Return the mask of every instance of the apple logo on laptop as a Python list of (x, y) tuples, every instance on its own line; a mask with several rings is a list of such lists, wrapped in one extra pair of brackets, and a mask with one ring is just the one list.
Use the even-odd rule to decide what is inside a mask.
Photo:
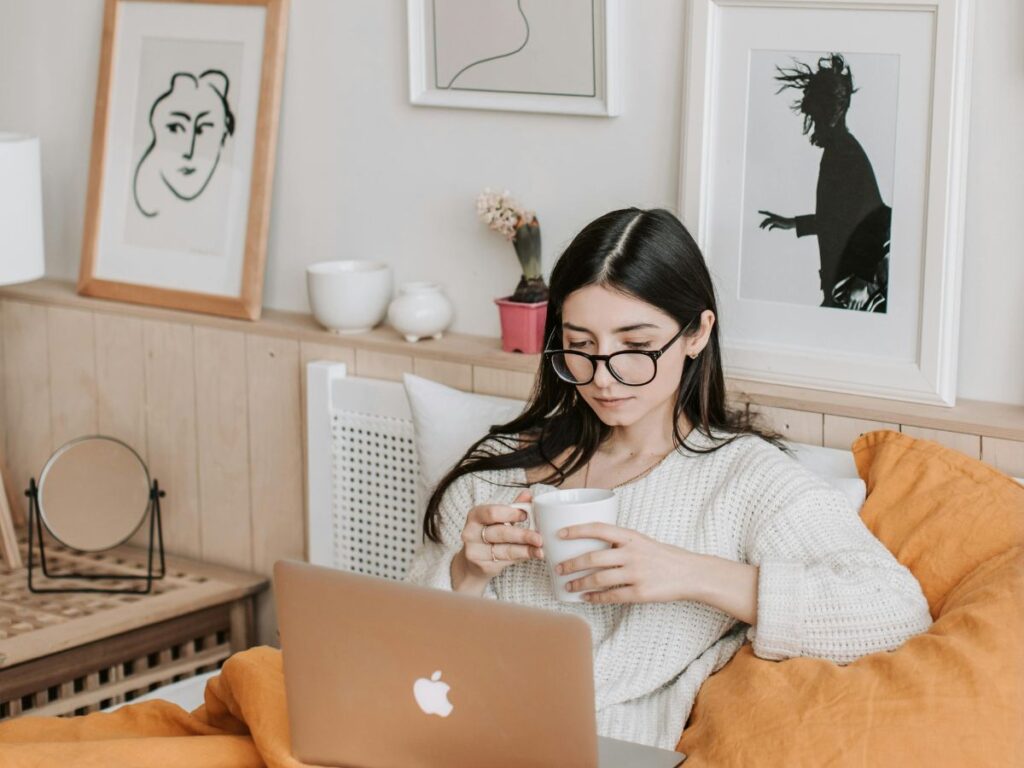
[(415, 699), (420, 708), (427, 714), (436, 714), (442, 717), (447, 717), (451, 712), (454, 706), (447, 700), (447, 694), (450, 688), (448, 684), (440, 680), (442, 672), (438, 670), (433, 673), (430, 680), (423, 678), (419, 678), (415, 681), (413, 689)]

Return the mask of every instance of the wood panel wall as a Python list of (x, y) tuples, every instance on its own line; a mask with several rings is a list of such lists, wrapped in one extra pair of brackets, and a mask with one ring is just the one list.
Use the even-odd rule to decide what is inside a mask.
[[(282, 322), (250, 323), (67, 296), (20, 299), (0, 292), (0, 443), (24, 516), (28, 501), (20, 492), (39, 473), (52, 452), (68, 440), (86, 434), (106, 434), (123, 440), (138, 451), (168, 494), (162, 503), (166, 547), (169, 552), (268, 575), (276, 559), (305, 557), (305, 484), (304, 369), (309, 360), (327, 359), (345, 362), (360, 376), (398, 380), (407, 370), (468, 391), (522, 398), (530, 391), (536, 359), (476, 349), (465, 339), (454, 338), (444, 345), (336, 336), (304, 326), (293, 334)], [(825, 412), (819, 403), (803, 409), (767, 404), (765, 394), (747, 396), (732, 387), (735, 402), (750, 402), (766, 423), (794, 440), (844, 449), (862, 432), (886, 427), (942, 442), (1016, 476), (1024, 476), (1024, 416), (1015, 428), (999, 426), (999, 436), (934, 428), (935, 419), (891, 420), (850, 416), (848, 406)], [(260, 606), (259, 642), (277, 641), (271, 600), (265, 595)], [(1008, 418), (1016, 418), (1024, 409), (1007, 406)]]
[[(37, 479), (50, 455), (68, 440), (84, 435), (103, 434), (125, 441), (138, 452), (168, 494), (161, 502), (165, 547), (171, 553), (269, 575), (276, 559), (305, 557), (305, 363), (325, 358), (349, 364), (359, 376), (400, 380), (404, 372), (413, 372), (468, 391), (524, 397), (533, 378), (521, 372), (262, 334), (258, 325), (246, 324), (251, 332), (206, 326), (198, 315), (193, 323), (2, 299), (0, 305), (0, 445), (17, 497), (16, 517), (23, 523), (29, 505), (23, 492), (32, 476)], [(259, 607), (259, 642), (277, 642), (272, 600), (265, 594)], [(137, 533), (132, 543), (146, 544), (146, 532)]]

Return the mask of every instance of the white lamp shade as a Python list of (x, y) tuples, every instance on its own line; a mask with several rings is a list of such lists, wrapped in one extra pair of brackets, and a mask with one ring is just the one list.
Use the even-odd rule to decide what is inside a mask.
[(20, 134), (0, 133), (0, 285), (24, 282), (44, 277), (45, 272), (43, 238), (40, 152), (38, 138)]

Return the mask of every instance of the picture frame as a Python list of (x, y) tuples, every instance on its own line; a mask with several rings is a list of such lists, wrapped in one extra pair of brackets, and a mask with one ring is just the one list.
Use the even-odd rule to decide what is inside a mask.
[(704, 254), (715, 282), (722, 321), (724, 372), (732, 378), (948, 406), (955, 405), (974, 0), (693, 0), (689, 7), (679, 198), (679, 214)]
[(10, 489), (9, 482), (6, 478), (6, 469), (0, 457), (0, 559), (5, 563), (8, 570), (16, 570), (22, 568), (22, 563), (13, 512), (14, 507), (10, 501)]
[(252, 320), (260, 318), (287, 26), (288, 0), (105, 0), (103, 30), (78, 290), (83, 295)]
[(410, 101), (412, 105), (602, 116), (614, 116), (621, 113), (619, 62), (619, 0), (552, 0), (532, 5), (524, 12), (521, 0), (511, 0), (504, 8), (474, 0), (407, 0)]

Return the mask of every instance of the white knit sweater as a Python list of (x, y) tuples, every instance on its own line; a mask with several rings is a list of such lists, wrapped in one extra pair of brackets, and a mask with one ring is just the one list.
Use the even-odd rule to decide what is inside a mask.
[[(671, 454), (644, 477), (615, 489), (619, 499), (618, 525), (688, 550), (759, 566), (757, 620), (754, 628), (711, 606), (696, 601), (597, 605), (558, 602), (552, 595), (545, 563), (538, 560), (517, 562), (490, 581), (483, 596), (582, 616), (591, 625), (598, 734), (672, 749), (676, 746), (701, 683), (727, 663), (747, 638), (757, 656), (774, 661), (799, 656), (823, 658), (842, 665), (868, 654), (892, 650), (932, 625), (928, 605), (917, 580), (865, 526), (847, 496), (760, 437), (745, 434), (727, 446), (706, 455), (681, 449)], [(512, 501), (527, 479), (522, 468), (467, 474), (451, 485), (442, 499), (440, 529), (443, 545), (427, 540), (414, 555), (406, 581), (451, 591), (450, 561), (463, 545), (460, 538), (469, 510), (478, 503)], [(715, 444), (694, 429), (687, 441), (701, 447)]]

